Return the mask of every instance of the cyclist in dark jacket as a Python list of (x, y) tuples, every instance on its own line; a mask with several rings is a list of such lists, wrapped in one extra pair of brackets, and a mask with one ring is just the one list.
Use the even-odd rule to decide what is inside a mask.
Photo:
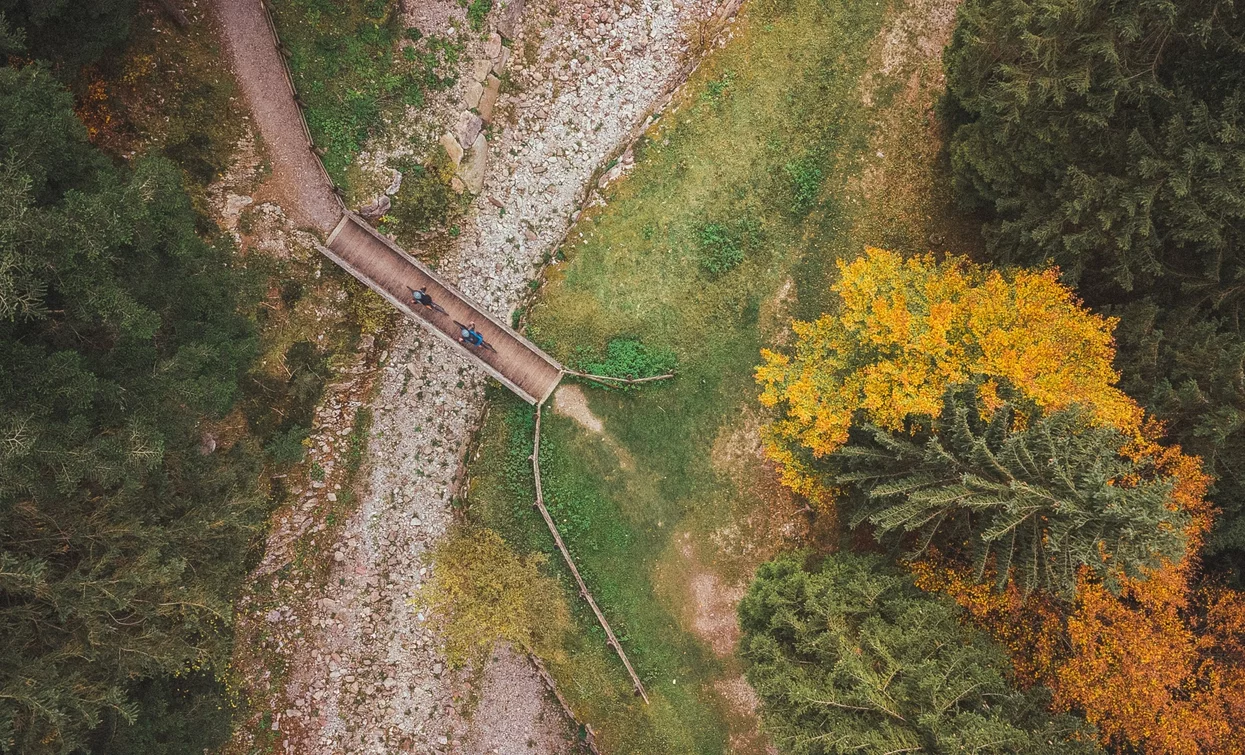
[(410, 289), (413, 302), (421, 305), (431, 310), (434, 306), (432, 297), (427, 292), (427, 287), (425, 286), (417, 290), (412, 288)]

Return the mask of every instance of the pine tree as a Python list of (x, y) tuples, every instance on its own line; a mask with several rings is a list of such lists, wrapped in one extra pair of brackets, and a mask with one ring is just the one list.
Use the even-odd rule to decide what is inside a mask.
[(880, 539), (903, 533), (916, 533), (918, 554), (937, 538), (942, 544), (967, 539), (975, 553), (980, 575), (992, 557), (1001, 587), (1011, 574), (1025, 591), (1040, 588), (1072, 596), (1080, 569), (1085, 566), (1116, 592), (1120, 573), (1136, 578), (1166, 561), (1176, 562), (1183, 556), (1188, 515), (1168, 506), (1173, 481), (1154, 478), (1145, 465), (1122, 455), (1125, 438), (1118, 430), (1093, 426), (1082, 409), (1075, 406), (1044, 416), (1031, 416), (1023, 427), (1010, 404), (997, 409), (985, 420), (975, 389), (948, 391), (942, 412), (929, 431), (906, 435), (864, 423), (835, 458), (843, 467), (835, 479), (865, 492), (850, 521), (854, 527), (868, 521)]
[(1207, 318), (1193, 306), (1158, 306), (1151, 297), (1115, 309), (1121, 321), (1117, 333), (1120, 348), (1118, 364), (1122, 377), (1121, 386), (1143, 403), (1149, 413), (1163, 419), (1165, 434), (1188, 453), (1199, 456), (1215, 478), (1210, 497), (1219, 510), (1202, 557), (1206, 567), (1239, 585), (1245, 582), (1245, 368), (1245, 342), (1235, 325), (1218, 318)]
[(133, 718), (135, 684), (223, 665), (228, 656), (232, 597), (244, 573), (244, 557), (266, 513), (256, 485), (261, 455), (247, 437), (204, 456), (198, 449), (204, 425), (230, 412), (256, 350), (254, 327), (246, 313), (253, 290), (246, 273), (231, 266), (229, 249), (201, 238), (178, 168), (160, 158), (140, 158), (129, 168), (116, 168), (87, 142), (68, 95), (39, 65), (0, 69), (0, 651), (0, 752), (71, 753), (104, 717)]
[(1041, 688), (1020, 692), (1009, 682), (1010, 664), (1002, 650), (982, 633), (962, 626), (953, 602), (918, 591), (909, 579), (886, 566), (878, 557), (840, 553), (829, 555), (817, 570), (806, 570), (799, 555), (786, 555), (761, 566), (739, 609), (747, 677), (762, 701), (762, 721), (780, 752), (800, 755), (873, 754), (905, 752), (949, 753), (1097, 753), (1088, 727), (1069, 716), (1051, 716), (1046, 710), (1050, 695)]
[(1215, 305), (1237, 301), (1245, 278), (1245, 20), (1233, 0), (970, 0), (961, 6), (959, 23), (945, 57), (949, 92), (948, 112), (956, 126), (950, 146), (956, 182), (965, 203), (992, 211), (986, 233), (993, 251), (1002, 260), (1033, 265), (1053, 261), (1093, 299), (1126, 291), (1183, 292)]

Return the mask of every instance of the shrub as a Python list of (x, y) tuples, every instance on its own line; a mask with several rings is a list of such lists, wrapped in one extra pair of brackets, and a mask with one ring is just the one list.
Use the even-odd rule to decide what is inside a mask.
[(570, 625), (570, 616), (556, 581), (542, 574), (540, 566), (546, 561), (544, 554), (519, 555), (509, 548), (500, 535), (490, 529), (463, 525), (451, 532), (432, 552), (432, 576), (422, 594), (413, 602), (430, 613), (433, 627), (445, 641), (447, 659), (456, 667), (480, 664), (498, 642), (507, 642), (546, 657), (558, 654), (562, 637)]
[(720, 275), (738, 266), (745, 258), (739, 233), (727, 226), (719, 223), (705, 223), (696, 230), (696, 238), (700, 263), (709, 274)]
[(638, 340), (631, 338), (615, 338), (608, 343), (603, 357), (598, 359), (581, 358), (578, 362), (578, 370), (591, 374), (632, 379), (656, 376), (673, 372), (677, 363), (677, 359), (674, 353), (667, 349), (650, 349)]
[(789, 180), (792, 193), (792, 211), (798, 215), (804, 215), (811, 211), (816, 204), (824, 174), (819, 160), (813, 155), (808, 155), (785, 164), (784, 170)]

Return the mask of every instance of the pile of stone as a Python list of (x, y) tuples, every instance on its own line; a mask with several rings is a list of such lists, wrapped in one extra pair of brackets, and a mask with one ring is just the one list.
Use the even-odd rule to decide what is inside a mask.
[[(459, 193), (466, 191), (476, 195), (482, 191), (486, 170), (488, 143), (484, 130), (485, 124), (492, 124), (501, 86), (501, 75), (510, 59), (510, 48), (504, 44), (502, 33), (494, 32), (484, 45), (484, 57), (474, 63), (471, 70), (472, 78), (467, 84), (463, 102), (464, 107), (453, 130), (444, 134), (439, 140), (455, 168), (455, 175), (451, 182), (452, 188)], [(505, 10), (510, 11), (517, 6), (521, 15), (522, 3), (513, 3)], [(513, 29), (515, 24), (506, 25), (503, 21), (498, 28)]]

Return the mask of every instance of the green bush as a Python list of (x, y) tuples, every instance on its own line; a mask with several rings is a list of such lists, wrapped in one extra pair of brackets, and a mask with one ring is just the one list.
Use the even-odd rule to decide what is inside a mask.
[(694, 233), (700, 266), (712, 276), (721, 275), (735, 268), (745, 260), (747, 251), (758, 243), (760, 238), (760, 225), (753, 218), (742, 218), (732, 223), (706, 222), (697, 227)]
[(579, 370), (588, 374), (635, 379), (671, 373), (676, 368), (677, 359), (674, 353), (667, 349), (650, 349), (638, 340), (631, 338), (615, 338), (608, 342), (603, 356), (596, 359), (581, 357), (577, 362)]
[(265, 451), (273, 463), (281, 465), (295, 464), (299, 462), (305, 457), (306, 447), (303, 442), (309, 437), (310, 431), (308, 427), (296, 426), (284, 431), (279, 432), (271, 438), (265, 446)]
[(492, 0), (472, 0), (467, 10), (467, 18), (473, 30), (478, 31), (482, 29), (488, 13), (491, 11), (493, 4)]
[(719, 275), (729, 271), (743, 262), (744, 252), (739, 234), (728, 226), (718, 223), (706, 223), (697, 229), (696, 237), (701, 267), (713, 275)]
[(423, 165), (399, 166), (404, 169), (402, 184), (386, 217), (395, 223), (397, 232), (404, 234), (418, 234), (445, 227), (452, 218), (457, 216), (458, 201), (449, 184), (455, 170), (443, 149), (438, 147), (436, 155)]

